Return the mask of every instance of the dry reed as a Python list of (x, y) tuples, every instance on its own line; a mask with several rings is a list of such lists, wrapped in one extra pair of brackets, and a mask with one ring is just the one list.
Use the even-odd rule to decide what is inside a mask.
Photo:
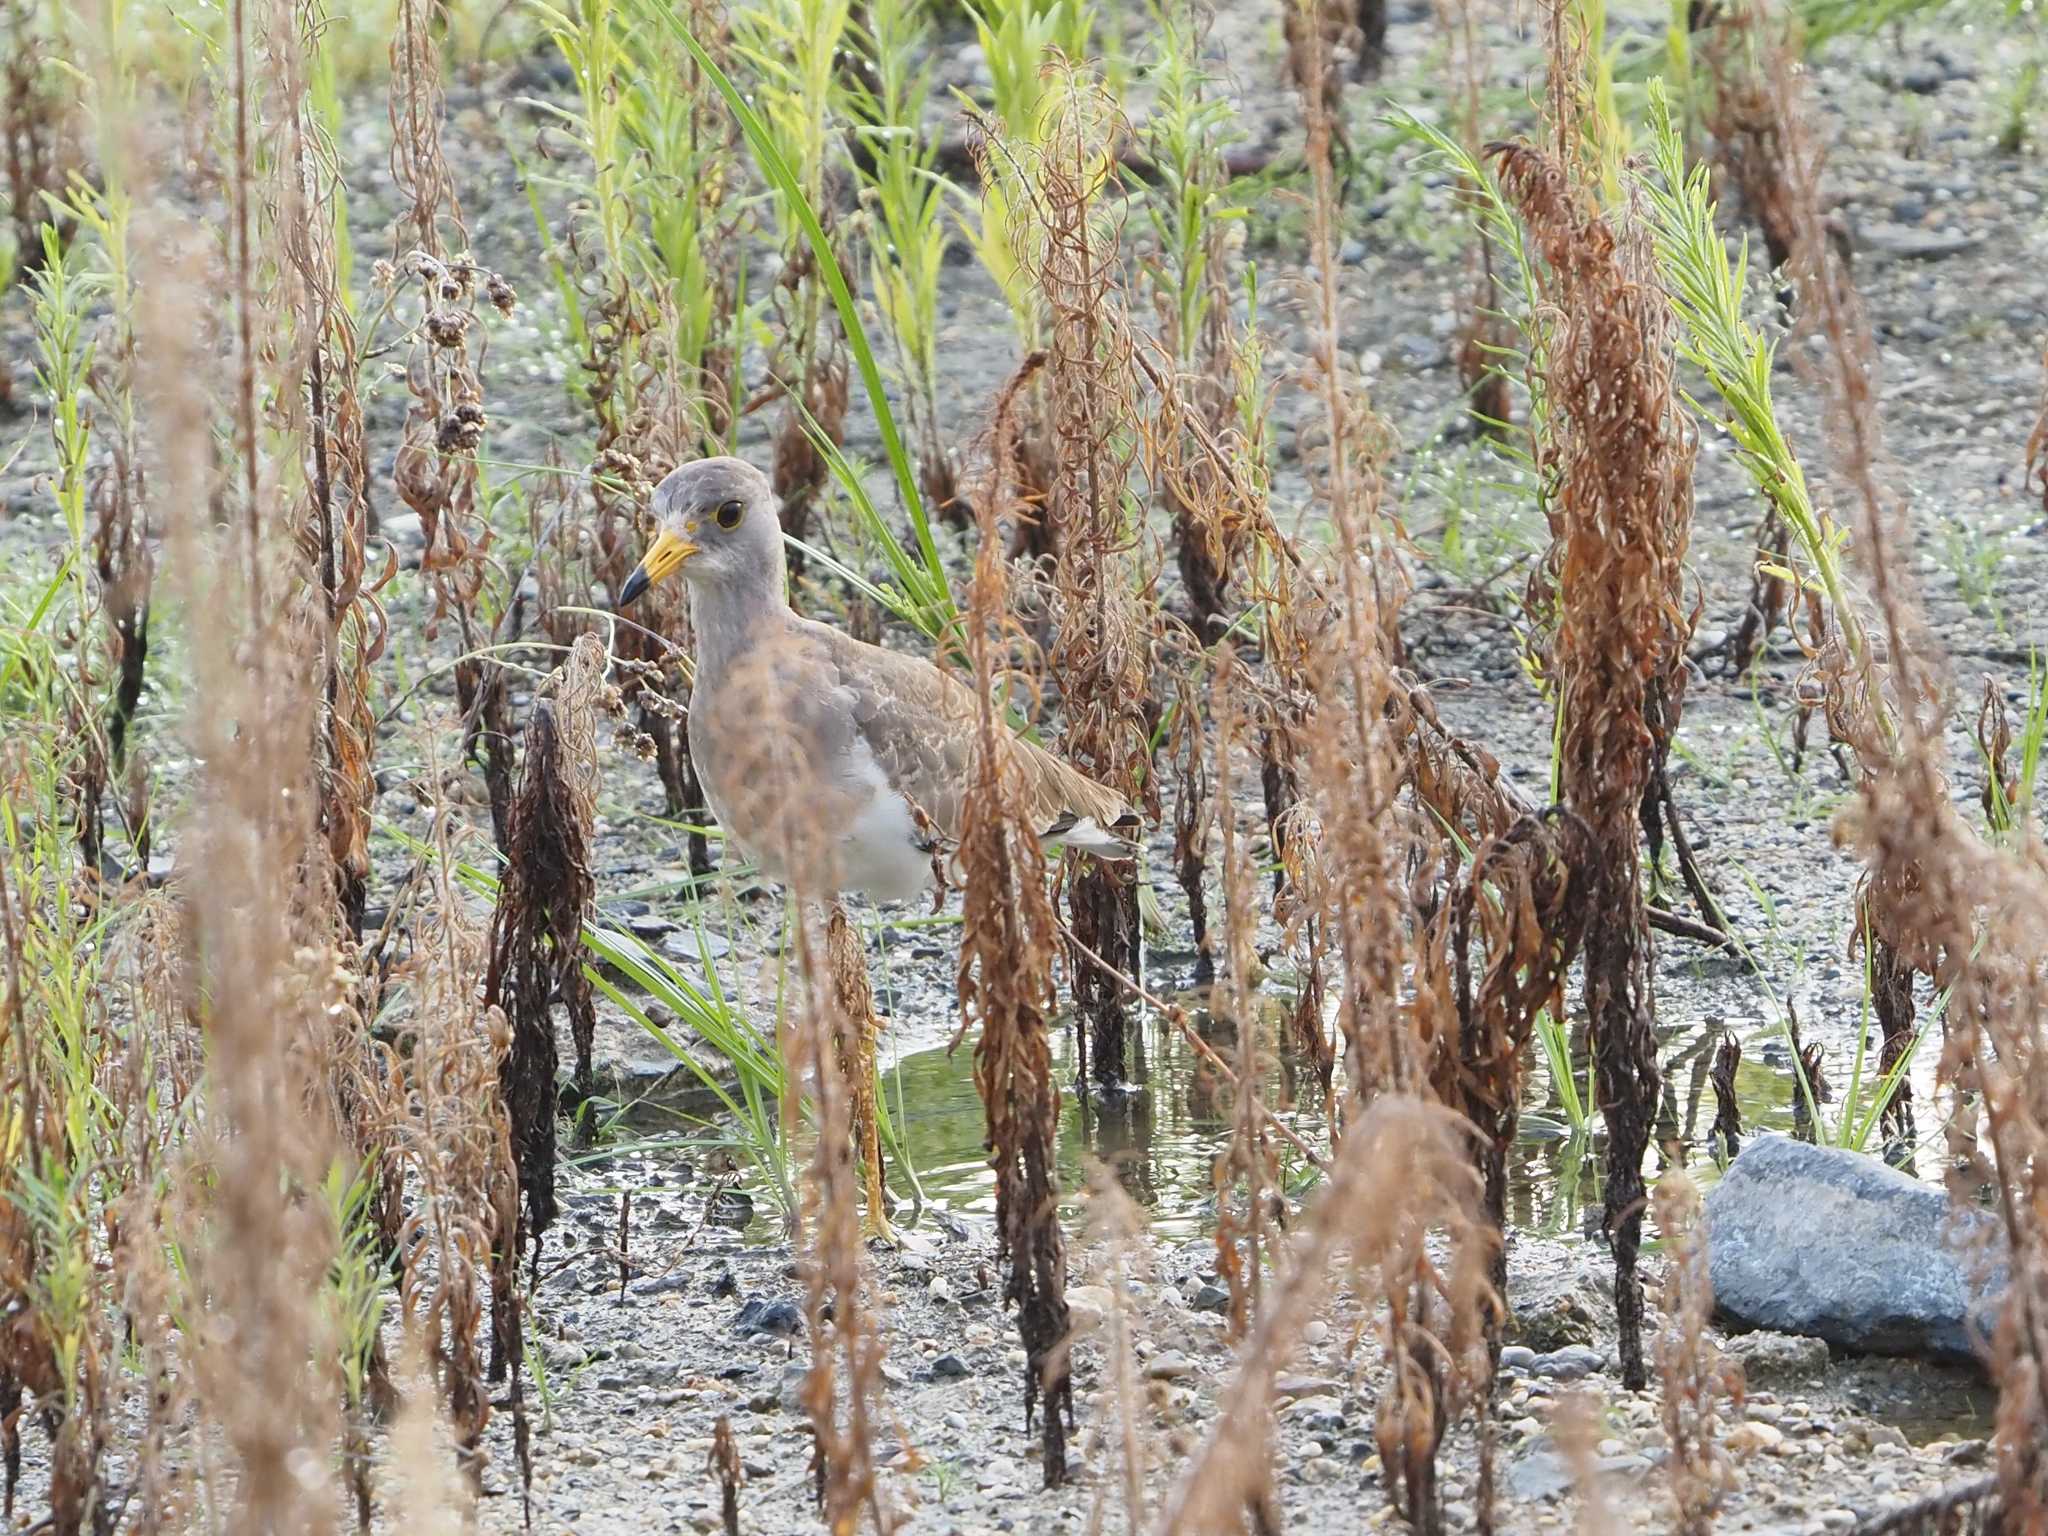
[(1555, 602), (1532, 605), (1557, 615), (1551, 666), (1557, 680), (1563, 801), (1587, 828), (1592, 846), (1584, 900), (1604, 918), (1587, 932), (1583, 971), (1600, 1103), (1609, 1131), (1604, 1217), (1614, 1252), (1622, 1377), (1634, 1389), (1647, 1380), (1641, 1340), (1642, 1296), (1635, 1272), (1644, 1202), (1642, 1162), (1658, 1097), (1651, 952), (1636, 844), (1636, 822), (1657, 767), (1658, 746), (1675, 728), (1676, 699), (1661, 689), (1681, 666), (1690, 623), (1681, 607), (1681, 571), (1690, 529), (1693, 444), (1672, 387), (1672, 321), (1654, 278), (1648, 237), (1632, 219), (1600, 214), (1572, 162), (1525, 145), (1496, 146), (1504, 188), (1529, 227), (1542, 293), (1554, 316), (1545, 352), (1546, 440), (1538, 444), (1539, 469), (1552, 483), (1550, 556), (1535, 581), (1554, 586)]
[(962, 1035), (976, 1022), (975, 1079), (986, 1115), (988, 1155), (996, 1177), (998, 1256), (1008, 1266), (1004, 1301), (1015, 1308), (1026, 1360), (1022, 1392), (1027, 1427), (1042, 1406), (1041, 1457), (1044, 1483), (1055, 1487), (1067, 1479), (1066, 1440), (1073, 1421), (1073, 1395), (1067, 1351), (1066, 1263), (1053, 1158), (1061, 1098), (1052, 1074), (1047, 1025), (1054, 1003), (1051, 974), (1059, 923), (1047, 889), (1046, 865), (998, 705), (1004, 680), (998, 662), (1011, 634), (1008, 580), (993, 496), (976, 500), (981, 539), (970, 596), (966, 644), (980, 706), (957, 858), (963, 877), (963, 920), (958, 975)]
[[(1037, 288), (1048, 323), (1044, 381), (1057, 468), (1044, 513), (1054, 553), (1050, 610), (1054, 637), (1045, 659), (1063, 705), (1065, 755), (1083, 771), (1136, 805), (1148, 794), (1152, 692), (1148, 605), (1154, 600), (1135, 567), (1136, 498), (1131, 481), (1139, 454), (1139, 382), (1119, 260), (1120, 219), (1110, 198), (1116, 145), (1126, 130), (1100, 81), (1072, 66), (1065, 69), (1038, 142), (1002, 147), (1019, 263)], [(1085, 1073), (1104, 1092), (1127, 1087), (1128, 1004), (1118, 974), (1140, 977), (1138, 893), (1130, 866), (1089, 859), (1070, 871), (1068, 901), (1074, 933), (1087, 952), (1074, 957), (1073, 984)]]

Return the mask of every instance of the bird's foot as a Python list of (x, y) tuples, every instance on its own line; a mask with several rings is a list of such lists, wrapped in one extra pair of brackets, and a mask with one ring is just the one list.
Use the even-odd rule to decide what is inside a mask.
[(904, 1240), (878, 1202), (870, 1200), (863, 1222), (863, 1238), (872, 1243), (878, 1242), (891, 1250), (900, 1250), (904, 1245)]

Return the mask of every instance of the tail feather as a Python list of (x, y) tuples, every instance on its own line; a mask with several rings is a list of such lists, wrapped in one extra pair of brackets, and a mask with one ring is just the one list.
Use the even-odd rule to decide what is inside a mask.
[(1104, 828), (1091, 817), (1068, 814), (1059, 818), (1041, 834), (1044, 842), (1080, 850), (1107, 860), (1120, 861), (1135, 857), (1140, 850), (1134, 836), (1139, 830), (1138, 818), (1128, 814), (1111, 828)]

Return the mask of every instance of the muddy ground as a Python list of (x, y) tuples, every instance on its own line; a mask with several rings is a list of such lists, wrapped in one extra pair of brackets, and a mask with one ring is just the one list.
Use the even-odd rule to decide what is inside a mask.
[[(2048, 281), (2041, 159), (1993, 147), (1999, 101), (2023, 54), (2008, 32), (1945, 25), (1829, 47), (1813, 75), (1833, 201), (1881, 347), (1886, 484), (1907, 502), (1923, 596), (1959, 701), (1950, 747), (1958, 799), (1973, 800), (1982, 776), (1967, 730), (1982, 673), (2017, 698), (2030, 648), (2048, 638), (2048, 525), (2021, 485), (2021, 451), (2040, 395)], [(535, 1306), (547, 1384), (536, 1405), (534, 1527), (546, 1531), (710, 1531), (718, 1497), (704, 1467), (714, 1420), (731, 1417), (747, 1470), (743, 1530), (807, 1530), (809, 1443), (791, 1383), (809, 1355), (803, 1335), (736, 1327), (744, 1307), (799, 1299), (791, 1256), (762, 1180), (724, 1177), (718, 1131), (678, 1120), (703, 1105), (658, 1046), (613, 1014), (600, 1040), (611, 1119), (598, 1146), (566, 1172), (568, 1218), (550, 1242)], [(1022, 1357), (999, 1299), (965, 1063), (932, 1054), (955, 1028), (952, 930), (891, 911), (867, 916), (909, 1147), (930, 1194), (905, 1251), (873, 1260), (890, 1347), (879, 1455), (883, 1497), (916, 1532), (1075, 1531), (1124, 1522), (1093, 1340), (1076, 1352), (1081, 1421), (1071, 1487), (1043, 1493), (1017, 1400)], [(1387, 468), (1390, 498), (1425, 553), (1454, 525), (1467, 552), (1458, 562), (1423, 559), (1405, 621), (1416, 667), (1449, 722), (1489, 748), (1531, 798), (1544, 799), (1548, 718), (1518, 664), (1511, 606), (1535, 538), (1527, 489), (1472, 487), (1499, 475), (1445, 435), (1459, 413), (1451, 334), (1469, 281), (1447, 189), (1374, 124), (1381, 102), (1442, 108), (1443, 52), (1431, 12), (1397, 6), (1385, 79), (1351, 99), (1360, 158), (1343, 234), (1345, 342), (1401, 446)], [(1808, 1032), (1846, 1066), (1862, 998), (1862, 969), (1848, 948), (1856, 868), (1829, 837), (1846, 781), (1825, 750), (1787, 771), (1797, 652), (1784, 645), (1748, 680), (1703, 667), (1687, 698), (1675, 790), (1714, 882), (1770, 984), (1748, 964), (1673, 941), (1660, 946), (1658, 989), (1682, 1133), (1699, 1174), (1701, 1050), (1725, 1024), (1746, 1040), (1745, 1103), (1753, 1122), (1784, 1124), (1792, 1097), (1774, 998), (1795, 1000)], [(1603, 1416), (1595, 1450), (1614, 1509), (1636, 1526), (1667, 1527), (1654, 1397), (1625, 1393), (1605, 1368), (1612, 1341), (1604, 1250), (1579, 1232), (1597, 1163), (1560, 1135), (1539, 1080), (1518, 1183), (1510, 1286), (1535, 1355), (1511, 1355), (1502, 1397), (1504, 1530), (1544, 1530), (1575, 1518), (1548, 1423), (1565, 1393), (1592, 1392)], [(1989, 1402), (1969, 1375), (1903, 1363), (1844, 1362), (1769, 1341), (1756, 1351), (1722, 1530), (1832, 1530), (1977, 1466)], [(1232, 1363), (1221, 1316), (1207, 1309), (1206, 1157), (1225, 1122), (1156, 1021), (1145, 1026), (1157, 1074), (1132, 1107), (1068, 1105), (1062, 1160), (1071, 1184), (1087, 1152), (1120, 1153), (1124, 1181), (1155, 1219), (1155, 1276), (1136, 1294), (1149, 1394), (1141, 1417), (1155, 1507), (1203, 1435)], [(551, 443), (581, 454), (561, 317), (505, 146), (531, 150), (540, 119), (520, 98), (564, 94), (559, 67), (541, 53), (451, 90), (452, 134), (474, 252), (521, 290), (515, 319), (494, 328), (486, 375), (496, 458), (537, 463)], [(598, 856), (602, 905), (695, 967), (700, 915), (722, 977), (744, 997), (769, 997), (777, 903), (723, 891), (695, 912), (674, 894), (686, 862), (651, 769), (621, 751), (607, 757)], [(1274, 1473), (1285, 1530), (1332, 1533), (1386, 1522), (1371, 1428), (1376, 1350), (1340, 1294), (1289, 1371)], [(1285, 380), (1306, 355), (1300, 204), (1288, 191), (1247, 222), (1276, 365), (1277, 507), (1313, 524), (1297, 448), (1312, 447), (1321, 407)], [(1739, 617), (1759, 508), (1722, 438), (1702, 442), (1693, 565), (1703, 601), (1702, 652)], [(965, 444), (1016, 358), (1000, 297), (964, 258), (946, 285), (945, 400)], [(1219, 21), (1213, 47), (1252, 142), (1286, 145), (1297, 132), (1271, 9), (1240, 7)], [(16, 417), (25, 449), (0, 478), (0, 547), (11, 570), (48, 560), (52, 542), (41, 423)], [(379, 744), (386, 833), (427, 829), (426, 732), (447, 719), (431, 685)], [(365, 99), (344, 146), (359, 251), (390, 249), (383, 103)], [(1150, 956), (1155, 985), (1183, 985), (1194, 959), (1163, 839), (1150, 861), (1170, 930)], [(174, 638), (146, 698), (141, 733), (170, 781), (179, 770)], [(1820, 484), (1824, 455), (1812, 391), (1787, 367), (1777, 375), (1790, 435)], [(487, 1526), (519, 1526), (507, 1415), (494, 1426)], [(1495, 29), (1495, 80), (1508, 118), (1534, 67), (1528, 47)], [(404, 403), (391, 382), (369, 404), (374, 456), (388, 469)], [(16, 400), (35, 398), (20, 295), (4, 311)], [(1473, 1449), (1459, 1438), (1447, 1455), (1454, 1528), (1469, 1525)], [(396, 632), (419, 634), (420, 586), (408, 572), (392, 591)], [(963, 33), (941, 47), (941, 78), (971, 85), (977, 60)], [(619, 1191), (634, 1197), (629, 1271), (622, 1295), (616, 1251)], [(1099, 1285), (1100, 1247), (1076, 1238), (1076, 1284)], [(401, 559), (417, 560), (417, 529), (394, 515), (385, 528)], [(856, 401), (851, 446), (878, 459), (871, 423)], [(394, 881), (409, 855), (387, 834), (379, 878)], [(734, 1229), (734, 1193), (753, 1198), (753, 1220)], [(1932, 1049), (1915, 1066), (1919, 1092), (1931, 1089)]]

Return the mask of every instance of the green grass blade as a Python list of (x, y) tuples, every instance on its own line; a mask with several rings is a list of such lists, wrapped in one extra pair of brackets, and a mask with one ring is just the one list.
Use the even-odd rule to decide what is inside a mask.
[(918, 553), (931, 582), (947, 594), (947, 617), (953, 617), (950, 590), (933, 538), (914, 472), (883, 385), (882, 376), (850, 288), (828, 236), (794, 172), (781, 153), (771, 131), (721, 66), (694, 36), (668, 0), (634, 0), (641, 9), (665, 26), (720, 93), (747, 138), (758, 168), (794, 216), (805, 237), (843, 325), (918, 544)]

